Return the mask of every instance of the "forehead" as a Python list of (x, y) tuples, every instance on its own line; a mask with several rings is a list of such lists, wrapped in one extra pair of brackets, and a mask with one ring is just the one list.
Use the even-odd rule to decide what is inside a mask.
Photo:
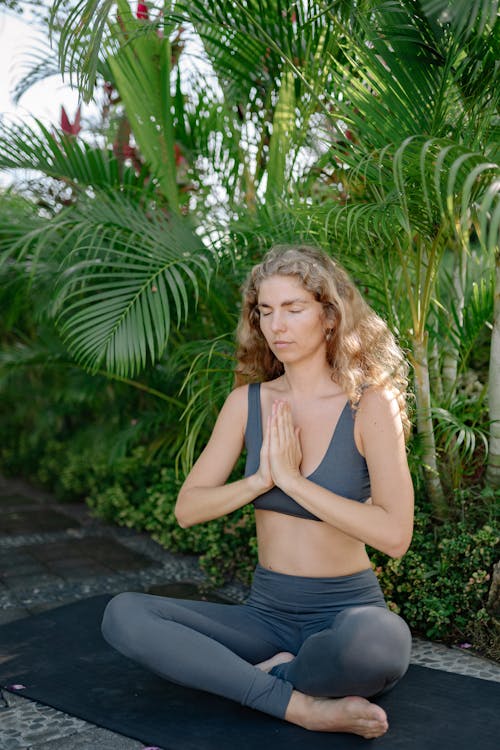
[(274, 275), (263, 280), (260, 285), (258, 293), (258, 303), (280, 304), (285, 301), (302, 299), (304, 301), (309, 301), (314, 300), (313, 296), (303, 285), (300, 279), (295, 276), (281, 275)]

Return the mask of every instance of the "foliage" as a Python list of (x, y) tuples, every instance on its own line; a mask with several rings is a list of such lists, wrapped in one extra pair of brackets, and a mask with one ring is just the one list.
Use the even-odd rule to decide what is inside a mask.
[[(436, 525), (428, 508), (416, 512), (414, 538), (410, 549), (402, 559), (388, 559), (372, 550), (372, 561), (390, 607), (408, 621), (415, 632), (433, 640), (465, 641), (473, 638), (479, 627), (484, 631), (489, 631), (489, 645), (492, 654), (498, 658), (499, 634), (494, 619), (486, 610), (486, 604), (492, 567), (498, 556), (500, 538), (493, 519), (486, 522), (475, 522), (470, 519), (448, 521), (441, 525)], [(483, 497), (482, 504), (484, 511), (485, 503)]]

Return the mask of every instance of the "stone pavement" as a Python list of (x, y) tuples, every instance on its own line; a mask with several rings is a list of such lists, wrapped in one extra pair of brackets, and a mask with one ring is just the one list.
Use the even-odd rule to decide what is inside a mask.
[[(169, 553), (146, 535), (92, 519), (83, 503), (55, 503), (51, 496), (21, 481), (0, 479), (0, 625), (38, 612), (98, 594), (132, 590), (176, 596), (199, 596), (198, 587), (205, 579), (198, 566), (196, 557)], [(143, 744), (3, 690), (0, 694), (0, 750), (143, 750)], [(414, 639), (412, 662), (433, 668), (460, 673), (500, 682), (500, 666), (464, 650)], [(246, 592), (245, 586), (234, 584), (214, 593), (222, 599), (235, 602), (244, 599)]]

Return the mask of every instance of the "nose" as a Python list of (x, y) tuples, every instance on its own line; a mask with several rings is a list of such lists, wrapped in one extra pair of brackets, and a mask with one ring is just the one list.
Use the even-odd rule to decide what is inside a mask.
[(284, 330), (286, 326), (284, 317), (281, 313), (281, 311), (277, 310), (272, 313), (271, 322), (271, 330), (274, 332), (278, 332)]

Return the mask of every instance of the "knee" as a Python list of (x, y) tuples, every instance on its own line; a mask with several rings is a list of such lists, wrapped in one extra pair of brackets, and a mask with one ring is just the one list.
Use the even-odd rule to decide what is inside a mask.
[(122, 641), (125, 630), (129, 630), (137, 604), (137, 594), (130, 592), (125, 592), (117, 595), (110, 600), (105, 609), (101, 625), (101, 632), (106, 641), (111, 645), (117, 647)]
[(379, 693), (388, 689), (404, 676), (409, 666), (411, 647), (411, 633), (405, 621), (390, 610), (380, 607), (359, 607), (344, 611), (337, 617), (341, 621), (334, 623), (345, 636), (343, 653), (347, 661), (359, 663), (360, 668), (371, 673), (375, 684), (381, 684), (375, 692)]

